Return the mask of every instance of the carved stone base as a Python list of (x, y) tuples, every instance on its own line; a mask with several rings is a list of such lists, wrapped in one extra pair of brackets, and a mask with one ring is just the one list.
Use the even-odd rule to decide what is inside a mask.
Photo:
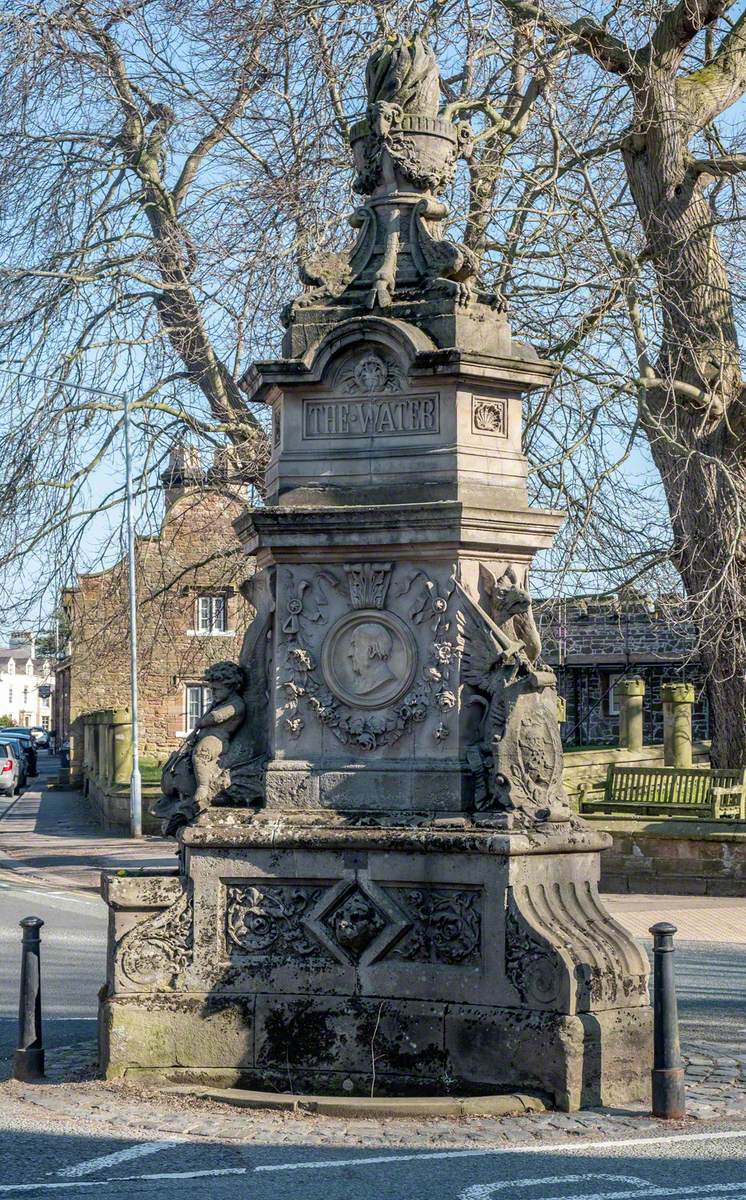
[(108, 983), (101, 1010), (102, 1059), (108, 1075), (214, 1081), (316, 1093), (451, 1094), (518, 1088), (540, 1091), (562, 1109), (646, 1101), (649, 1086), (651, 1025), (645, 953), (604, 910), (595, 886), (604, 835), (564, 826), (518, 834), (480, 828), (307, 826), (248, 819), (239, 813), (197, 824), (183, 832), (189, 871), (184, 877), (103, 877), (103, 890), (114, 920)]
[(256, 1024), (251, 1019), (251, 1007), (239, 997), (158, 997), (145, 1007), (130, 998), (101, 1000), (102, 1051), (109, 1078), (124, 1077), (162, 1083), (199, 1083), (209, 1086), (240, 1087), (307, 1094), (371, 1095), (371, 1055), (376, 1062), (375, 1095), (412, 1095), (487, 1094), (494, 1091), (519, 1089), (543, 1093), (560, 1110), (569, 1111), (601, 1105), (618, 1106), (649, 1102), (652, 1017), (649, 1008), (570, 1016), (463, 1005), (429, 1005), (375, 998), (335, 1000), (288, 995), (271, 997)]

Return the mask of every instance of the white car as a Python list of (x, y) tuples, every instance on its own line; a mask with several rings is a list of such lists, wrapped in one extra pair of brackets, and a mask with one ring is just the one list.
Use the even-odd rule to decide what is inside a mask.
[(20, 773), (20, 764), (15, 749), (10, 744), (0, 742), (0, 795), (13, 796), (18, 789)]

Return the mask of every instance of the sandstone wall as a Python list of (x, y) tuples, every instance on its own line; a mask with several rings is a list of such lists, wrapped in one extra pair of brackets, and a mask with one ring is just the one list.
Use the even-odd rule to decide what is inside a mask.
[[(211, 662), (237, 658), (252, 609), (239, 591), (253, 567), (242, 553), (231, 524), (243, 507), (236, 499), (215, 493), (199, 493), (180, 496), (169, 508), (159, 537), (137, 539), (138, 645), (138, 672), (142, 755), (163, 760), (180, 741), (185, 727), (185, 686), (200, 681)], [(82, 764), (81, 716), (96, 710), (126, 707), (130, 701), (128, 606), (126, 559), (109, 570), (81, 577), (77, 586), (65, 595), (70, 627), (69, 688), (73, 779), (80, 779)], [(200, 593), (225, 595), (227, 612), (227, 633), (202, 635), (196, 632), (195, 606)]]
[(746, 896), (746, 829), (739, 823), (671, 819), (627, 818), (612, 819), (600, 817), (591, 818), (593, 825), (613, 834), (613, 847), (601, 854), (601, 887), (602, 891), (641, 894), (659, 894), (737, 896)]

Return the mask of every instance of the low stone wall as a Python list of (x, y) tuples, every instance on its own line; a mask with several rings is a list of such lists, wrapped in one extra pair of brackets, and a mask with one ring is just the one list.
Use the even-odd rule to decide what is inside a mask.
[[(130, 804), (129, 785), (104, 783), (94, 778), (87, 778), (84, 783), (84, 793), (95, 816), (104, 831), (117, 834), (128, 835), (130, 828)], [(158, 787), (144, 785), (142, 791), (142, 825), (144, 834), (159, 834), (161, 830), (161, 821), (150, 814), (150, 806), (161, 793)]]
[[(80, 718), (80, 734), (83, 743), (81, 788), (103, 829), (111, 832), (128, 833), (130, 828), (129, 789), (132, 766), (132, 738), (129, 711), (122, 709), (96, 710)], [(143, 787), (143, 832), (156, 833), (160, 831), (160, 822), (150, 816), (149, 809), (157, 789)]]
[[(746, 896), (746, 823), (661, 817), (612, 816), (596, 813), (584, 815), (594, 825), (613, 835), (613, 847), (601, 855), (601, 889), (608, 893)], [(571, 801), (576, 801), (581, 788), (601, 792), (610, 763), (655, 767), (664, 765), (663, 746), (648, 746), (639, 751), (615, 748), (565, 752), (563, 779)], [(709, 765), (709, 742), (700, 742), (693, 745), (693, 764), (704, 767)]]
[(594, 825), (612, 834), (614, 846), (601, 854), (601, 889), (606, 892), (649, 894), (746, 896), (746, 823), (655, 818), (619, 819), (598, 816), (589, 818)]

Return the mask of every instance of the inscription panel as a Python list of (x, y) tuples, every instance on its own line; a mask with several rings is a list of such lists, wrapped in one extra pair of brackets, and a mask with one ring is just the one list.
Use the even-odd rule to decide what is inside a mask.
[(338, 438), (349, 439), (370, 436), (397, 436), (413, 434), (437, 434), (440, 430), (440, 393), (417, 395), (336, 398), (328, 401), (308, 400), (303, 401), (303, 440)]

